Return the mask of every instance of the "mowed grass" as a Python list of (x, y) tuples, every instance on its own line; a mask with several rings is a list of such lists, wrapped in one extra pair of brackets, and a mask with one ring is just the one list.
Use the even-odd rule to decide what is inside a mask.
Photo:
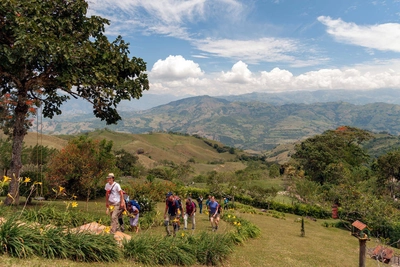
[[(268, 216), (264, 213), (254, 214), (248, 214), (236, 212), (236, 215), (252, 222), (261, 229), (261, 237), (247, 240), (244, 245), (237, 246), (229, 258), (222, 266), (229, 267), (241, 267), (268, 266), (297, 267), (324, 266), (335, 267), (358, 266), (359, 250), (359, 242), (355, 237), (351, 236), (349, 231), (333, 228), (327, 228), (321, 225), (325, 220), (313, 221), (305, 218), (305, 237), (300, 237), (301, 224), (298, 220), (300, 216), (286, 214), (284, 220)], [(82, 263), (65, 260), (48, 260), (40, 258), (18, 259), (0, 255), (0, 266), (45, 267), (56, 266), (61, 267), (114, 266), (118, 267), (127, 266), (143, 266), (143, 264), (122, 261), (117, 263)], [(196, 213), (196, 228), (192, 233), (192, 230), (180, 231), (177, 238), (182, 234), (194, 234), (201, 231), (211, 231), (208, 215)], [(105, 212), (103, 201), (89, 202), (89, 211), (86, 211), (85, 202), (79, 202), (79, 212), (86, 212), (100, 214)], [(141, 230), (139, 235), (145, 234), (166, 235), (163, 225), (159, 225), (147, 230)], [(222, 221), (217, 233), (222, 233), (233, 229), (232, 226)], [(383, 266), (367, 256), (366, 267)], [(164, 203), (158, 203), (157, 208), (160, 212), (158, 216), (159, 222), (163, 220), (162, 216), (164, 212)], [(372, 249), (379, 243), (372, 239), (367, 244), (367, 249)], [(66, 205), (61, 201), (56, 201), (56, 205), (62, 208)], [(136, 233), (126, 232), (135, 238)], [(199, 267), (202, 265), (194, 265), (194, 267)], [(187, 228), (191, 229), (190, 223)]]
[[(225, 266), (237, 266), (238, 261), (241, 267), (252, 266), (297, 266), (295, 267), (326, 266), (333, 267), (358, 266), (359, 248), (358, 240), (347, 231), (334, 228), (327, 228), (320, 225), (324, 220), (314, 221), (305, 219), (305, 237), (300, 237), (301, 223), (295, 220), (300, 217), (293, 215), (287, 215), (285, 220), (260, 215), (242, 214), (241, 216), (256, 224), (261, 230), (261, 237), (257, 239), (247, 241), (245, 245), (237, 248), (228, 261)], [(368, 258), (366, 266), (376, 266), (376, 262)], [(368, 246), (374, 245), (373, 242), (368, 242)]]

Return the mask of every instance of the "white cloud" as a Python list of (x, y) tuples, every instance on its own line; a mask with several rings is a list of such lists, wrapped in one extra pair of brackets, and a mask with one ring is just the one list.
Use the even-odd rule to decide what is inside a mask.
[(159, 60), (154, 64), (150, 73), (149, 74), (149, 78), (161, 79), (170, 81), (171, 80), (178, 80), (191, 78), (195, 78), (199, 77), (203, 75), (203, 71), (200, 69), (199, 65), (191, 60), (187, 60), (179, 55), (177, 56), (170, 56), (163, 60)]
[(127, 33), (137, 30), (143, 31), (146, 34), (159, 34), (171, 36), (183, 39), (190, 39), (190, 34), (186, 24), (205, 20), (211, 14), (220, 14), (228, 11), (230, 16), (237, 17), (244, 7), (239, 1), (233, 0), (159, 0), (155, 1), (147, 0), (91, 0), (89, 3), (89, 14), (96, 14), (107, 18), (111, 20), (111, 25), (107, 29), (108, 33), (128, 35)]
[(332, 19), (326, 16), (321, 16), (317, 19), (327, 27), (327, 32), (333, 36), (338, 41), (355, 45), (384, 51), (389, 51), (400, 52), (400, 24), (396, 23), (388, 23), (382, 24), (361, 26), (354, 23), (347, 23), (340, 19)]
[(282, 70), (278, 68), (275, 68), (269, 72), (265, 71), (261, 71), (259, 79), (257, 79), (258, 87), (258, 88), (262, 88), (266, 91), (281, 91), (287, 88), (292, 84), (293, 78), (293, 74), (290, 72), (286, 70)]
[[(155, 1), (143, 0), (121, 0), (117, 1), (111, 0), (92, 0), (89, 4), (91, 14), (98, 14), (111, 20), (111, 26), (108, 28), (109, 32), (117, 32), (125, 35), (126, 31), (130, 32), (135, 29), (150, 33), (163, 34), (180, 38), (188, 38), (188, 34), (184, 26), (185, 22), (196, 20), (202, 20), (204, 15), (204, 6), (207, 0), (188, 0), (184, 1), (176, 0), (159, 0)], [(134, 25), (137, 27), (132, 27)]]
[(231, 71), (227, 72), (222, 72), (220, 77), (217, 80), (229, 83), (242, 83), (242, 84), (251, 82), (251, 77), (252, 73), (248, 68), (248, 65), (240, 61), (233, 65)]
[[(345, 89), (360, 90), (386, 88), (396, 88), (400, 89), (400, 60), (381, 61), (377, 61), (341, 68), (322, 69), (306, 72), (296, 75), (285, 69), (275, 68), (269, 71), (252, 72), (246, 63), (239, 61), (233, 65), (230, 71), (214, 73), (204, 73), (200, 69), (197, 64), (180, 56), (171, 56), (157, 65), (164, 75), (153, 76), (149, 76), (151, 83), (151, 89), (152, 93), (167, 93), (177, 95), (202, 95), (206, 94), (216, 96), (221, 95), (249, 93), (254, 91), (263, 92), (277, 92), (301, 90), (338, 89)], [(178, 65), (183, 70), (191, 69), (193, 73), (185, 78), (183, 71), (177, 76), (174, 67)], [(185, 63), (187, 67), (182, 68)], [(175, 80), (170, 79), (175, 76)], [(165, 81), (164, 77), (168, 77)]]
[(294, 40), (288, 39), (265, 38), (261, 38), (256, 40), (240, 40), (222, 39), (218, 40), (208, 39), (196, 41), (192, 43), (200, 50), (220, 57), (233, 58), (240, 60), (244, 60), (250, 63), (265, 62), (287, 62), (294, 61), (294, 57), (289, 54), (298, 51), (299, 44)]

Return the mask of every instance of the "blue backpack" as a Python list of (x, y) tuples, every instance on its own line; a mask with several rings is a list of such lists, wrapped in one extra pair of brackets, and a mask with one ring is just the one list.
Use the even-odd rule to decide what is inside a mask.
[(140, 212), (140, 206), (138, 202), (134, 200), (130, 200), (129, 203), (133, 206), (135, 206)]

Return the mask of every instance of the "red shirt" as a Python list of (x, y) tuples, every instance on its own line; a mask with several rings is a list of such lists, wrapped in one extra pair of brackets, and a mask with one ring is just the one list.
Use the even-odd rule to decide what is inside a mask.
[(195, 207), (193, 202), (186, 202), (186, 213), (190, 215), (194, 211)]

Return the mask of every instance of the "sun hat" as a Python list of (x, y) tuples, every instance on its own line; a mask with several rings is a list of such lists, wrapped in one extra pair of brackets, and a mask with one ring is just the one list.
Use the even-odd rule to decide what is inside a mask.
[(114, 178), (114, 174), (113, 173), (109, 173), (107, 177), (108, 178)]

